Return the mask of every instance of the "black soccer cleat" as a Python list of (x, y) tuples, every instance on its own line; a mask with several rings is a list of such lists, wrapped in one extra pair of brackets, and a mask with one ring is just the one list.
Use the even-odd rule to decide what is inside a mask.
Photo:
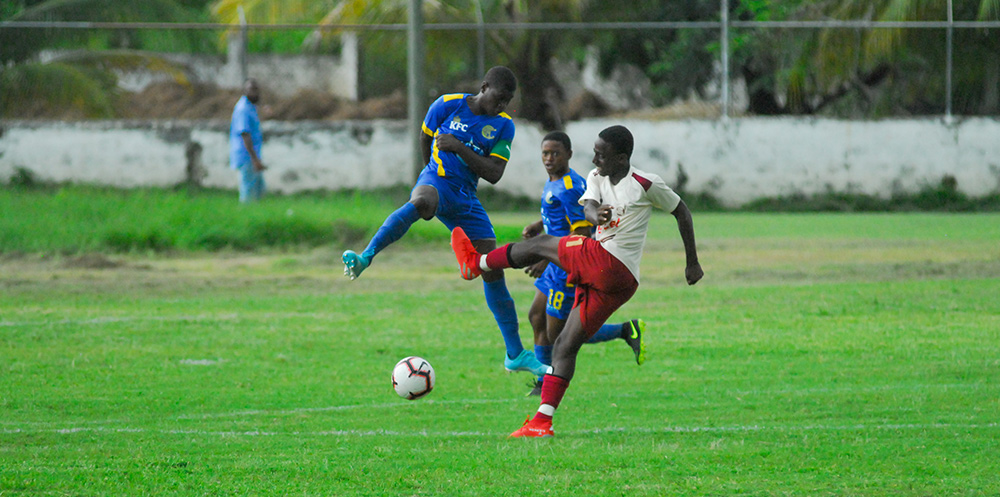
[(537, 379), (528, 385), (532, 385), (532, 390), (525, 396), (540, 396), (541, 394), (542, 385), (543, 381), (541, 379)]

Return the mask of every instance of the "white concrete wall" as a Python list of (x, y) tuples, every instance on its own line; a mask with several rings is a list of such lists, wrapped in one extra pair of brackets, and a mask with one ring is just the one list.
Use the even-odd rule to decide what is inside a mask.
[[(290, 97), (304, 89), (313, 90), (354, 101), (359, 97), (359, 74), (358, 40), (356, 34), (346, 33), (341, 36), (341, 53), (337, 56), (327, 55), (247, 54), (247, 76), (256, 78), (263, 88), (281, 97)], [(244, 83), (239, 53), (232, 50), (225, 55), (137, 52), (143, 56), (168, 62), (172, 67), (153, 62), (128, 69), (115, 69), (120, 89), (132, 92), (140, 92), (152, 83), (175, 80), (174, 72), (181, 71), (191, 82), (212, 84), (221, 88), (240, 89)], [(77, 58), (87, 51), (46, 50), (39, 53), (39, 61), (43, 63)], [(230, 48), (240, 46), (230, 43)]]
[[(974, 196), (1000, 191), (1000, 122), (990, 119), (968, 119), (948, 126), (938, 120), (901, 120), (868, 122), (786, 118), (715, 121), (671, 121), (667, 122), (591, 120), (571, 123), (567, 130), (574, 142), (573, 168), (584, 174), (591, 169), (593, 143), (599, 131), (612, 124), (624, 124), (632, 130), (636, 143), (632, 162), (636, 167), (662, 176), (668, 184), (675, 185), (681, 167), (689, 177), (688, 190), (710, 192), (728, 205), (738, 205), (759, 197), (828, 191), (869, 193), (885, 196), (938, 183), (945, 174), (955, 176), (960, 190)], [(173, 185), (184, 181), (188, 147), (200, 144), (205, 186), (236, 188), (236, 174), (228, 168), (228, 122), (117, 122), (46, 123), (9, 121), (0, 123), (0, 181), (5, 182), (21, 167), (42, 180), (104, 184), (122, 187)], [(263, 157), (269, 168), (265, 176), (270, 190), (287, 193), (319, 189), (361, 189), (412, 183), (413, 169), (407, 157), (409, 136), (402, 121), (265, 122)], [(545, 179), (540, 163), (539, 142), (544, 132), (533, 125), (519, 120), (510, 165), (497, 188), (512, 193), (537, 196)]]

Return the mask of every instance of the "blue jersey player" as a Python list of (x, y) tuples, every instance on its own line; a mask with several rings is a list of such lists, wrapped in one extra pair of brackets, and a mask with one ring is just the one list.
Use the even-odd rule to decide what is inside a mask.
[[(548, 180), (543, 189), (541, 200), (541, 219), (525, 227), (522, 233), (524, 238), (531, 238), (543, 233), (558, 237), (574, 234), (590, 237), (594, 225), (585, 219), (583, 206), (578, 202), (586, 189), (586, 180), (568, 166), (573, 152), (570, 139), (566, 133), (554, 130), (542, 139), (542, 162), (548, 175)], [(567, 273), (557, 265), (542, 261), (524, 269), (527, 274), (538, 279), (535, 284), (537, 291), (529, 313), (529, 320), (533, 328), (536, 358), (545, 365), (551, 365), (553, 344), (561, 331), (573, 306), (576, 290), (574, 286), (567, 282)], [(596, 343), (622, 338), (632, 347), (637, 363), (641, 365), (644, 360), (644, 350), (642, 335), (645, 325), (643, 321), (635, 319), (624, 323), (603, 325), (587, 343)], [(542, 379), (537, 378), (529, 395), (540, 395)]]
[[(380, 251), (403, 236), (416, 220), (436, 217), (450, 230), (460, 226), (482, 253), (496, 248), (496, 237), (490, 220), (476, 194), (480, 177), (494, 185), (501, 179), (508, 161), (515, 130), (513, 120), (503, 112), (516, 91), (517, 81), (512, 71), (500, 66), (489, 69), (477, 95), (459, 93), (440, 96), (430, 107), (423, 122), (420, 140), (425, 166), (412, 190), (409, 201), (389, 216), (361, 254), (348, 250), (343, 253), (345, 274), (353, 280), (361, 275)], [(508, 290), (502, 270), (483, 273), (485, 299), (499, 327), (506, 346), (505, 368), (510, 371), (529, 371), (539, 376), (548, 370), (521, 343), (515, 306)]]

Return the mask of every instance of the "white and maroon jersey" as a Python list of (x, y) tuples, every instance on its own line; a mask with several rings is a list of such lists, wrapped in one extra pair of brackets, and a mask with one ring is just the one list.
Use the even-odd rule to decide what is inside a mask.
[(600, 176), (595, 168), (587, 176), (587, 189), (579, 201), (582, 206), (588, 200), (612, 206), (612, 218), (605, 224), (597, 227), (595, 237), (606, 250), (622, 262), (631, 272), (638, 283), (640, 262), (653, 206), (672, 213), (682, 200), (659, 176), (631, 167), (626, 176), (619, 181), (617, 185), (612, 185), (608, 177)]

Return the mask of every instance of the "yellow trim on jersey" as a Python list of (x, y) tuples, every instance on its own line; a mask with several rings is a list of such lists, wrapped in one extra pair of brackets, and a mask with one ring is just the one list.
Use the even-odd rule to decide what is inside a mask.
[[(575, 232), (576, 229), (582, 227), (592, 227), (593, 225), (592, 223), (586, 220), (577, 221), (577, 222), (570, 225), (570, 233)], [(567, 217), (567, 221), (569, 221), (568, 219)]]
[(432, 161), (437, 164), (437, 172), (438, 176), (443, 177), (446, 175), (442, 160), (439, 155), (440, 150), (439, 149), (437, 139), (437, 135), (440, 134), (440, 130), (434, 134), (434, 138), (432, 142)]
[(444, 102), (446, 102), (457, 99), (462, 98), (466, 95), (461, 93), (457, 93), (455, 94), (449, 94), (445, 95), (442, 97)]
[(501, 117), (508, 119), (508, 120), (512, 120), (512, 117), (506, 113), (504, 112), (502, 112), (498, 115)]
[(422, 132), (429, 136), (435, 136), (433, 132), (424, 124), (422, 122)]
[(564, 185), (565, 189), (568, 190), (572, 190), (573, 188), (572, 177), (568, 174), (563, 177)]

